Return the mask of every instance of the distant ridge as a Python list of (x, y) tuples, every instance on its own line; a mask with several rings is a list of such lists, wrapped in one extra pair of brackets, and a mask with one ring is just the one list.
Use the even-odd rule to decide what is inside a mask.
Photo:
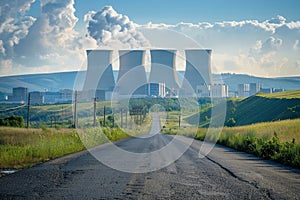
[[(87, 71), (74, 71), (70, 72), (63, 72), (44, 74), (35, 74), (21, 75), (0, 77), (0, 92), (9, 93), (11, 92), (13, 87), (28, 87), (32, 91), (44, 91), (45, 89), (48, 91), (58, 91), (62, 89), (73, 89), (75, 79), (77, 75), (84, 76)], [(290, 77), (267, 78), (259, 77), (252, 76), (244, 74), (235, 74), (226, 73), (222, 74), (214, 74), (213, 79), (215, 83), (224, 83), (228, 85), (230, 91), (237, 91), (237, 84), (244, 83), (261, 83), (266, 88), (282, 88), (286, 90), (293, 90), (300, 89), (300, 76)], [(179, 82), (181, 82), (185, 71), (178, 71)], [(115, 80), (117, 76), (118, 71), (114, 71)]]

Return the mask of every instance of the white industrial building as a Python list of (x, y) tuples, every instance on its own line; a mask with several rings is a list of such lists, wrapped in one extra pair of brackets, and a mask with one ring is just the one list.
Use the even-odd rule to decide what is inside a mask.
[(238, 84), (237, 93), (238, 91), (238, 97), (248, 97), (250, 94), (250, 84)]
[(215, 84), (211, 85), (198, 85), (196, 91), (198, 97), (208, 97), (219, 98), (223, 98), (228, 97), (228, 85), (222, 84)]
[(147, 94), (150, 97), (162, 97), (162, 98), (166, 96), (166, 94), (165, 83), (148, 83)]

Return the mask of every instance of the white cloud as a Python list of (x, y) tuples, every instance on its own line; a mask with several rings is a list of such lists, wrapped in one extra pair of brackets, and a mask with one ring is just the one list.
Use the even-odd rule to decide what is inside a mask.
[[(15, 48), (15, 53), (17, 58), (21, 58), (17, 60), (17, 61), (25, 65), (29, 63), (33, 66), (38, 66), (42, 63), (47, 64), (51, 64), (53, 61), (53, 57), (48, 57), (51, 58), (46, 60), (47, 56), (44, 55), (62, 55), (66, 54), (71, 56), (76, 47), (76, 38), (78, 37), (78, 33), (74, 29), (75, 26), (78, 20), (74, 14), (75, 10), (73, 6), (74, 2), (73, 0), (41, 0), (41, 14), (32, 26), (30, 27), (28, 35), (23, 39), (20, 42)], [(68, 59), (69, 62), (72, 59)]]
[(272, 35), (271, 37), (266, 40), (262, 45), (261, 50), (262, 52), (266, 52), (275, 51), (279, 49), (282, 45), (282, 39), (273, 37)]
[(178, 31), (194, 39), (204, 48), (211, 48), (213, 51), (213, 62), (217, 65), (213, 67), (219, 72), (225, 72), (248, 73), (261, 76), (300, 75), (300, 71), (295, 69), (294, 64), (296, 60), (299, 60), (300, 54), (299, 42), (300, 38), (300, 21), (293, 22), (289, 22), (282, 16), (276, 16), (278, 17), (260, 22), (256, 20), (232, 21), (211, 23), (201, 22), (197, 24), (187, 23), (181, 23), (174, 25), (149, 23), (138, 27), (143, 28), (143, 27), (152, 28), (167, 28)]
[(88, 35), (96, 40), (99, 46), (129, 48), (134, 48), (145, 47), (150, 46), (148, 42), (143, 35), (143, 34), (136, 29), (136, 24), (131, 21), (127, 16), (118, 13), (110, 6), (105, 6), (102, 10), (98, 12), (92, 11), (85, 15), (85, 22), (87, 22)]
[[(12, 1), (10, 7), (17, 12), (9, 12), (9, 16), (12, 20), (5, 20), (5, 26), (1, 25), (0, 36), (2, 43), (0, 41), (0, 56), (8, 62), (4, 63), (10, 63), (12, 71), (9, 73), (3, 62), (1, 66), (1, 72), (5, 71), (6, 74), (24, 73), (31, 73), (35, 71), (63, 71), (70, 69), (70, 66), (74, 70), (78, 69), (82, 64), (85, 59), (85, 46), (90, 47), (96, 46), (91, 41), (78, 33), (75, 28), (78, 19), (75, 15), (74, 0), (40, 0), (41, 12), (40, 16), (36, 19), (30, 16), (25, 15), (31, 4), (34, 0), (28, 0), (26, 4), (20, 1)], [(19, 15), (18, 11), (24, 12), (24, 15)], [(34, 67), (39, 68), (38, 70), (34, 69)], [(2, 5), (0, 9), (4, 9)]]
[[(217, 65), (213, 67), (219, 72), (226, 72), (247, 73), (264, 76), (299, 75), (300, 35), (300, 21), (288, 21), (282, 16), (263, 21), (251, 20), (218, 22), (214, 23), (200, 22), (195, 24), (183, 22), (176, 24), (154, 24), (150, 22), (143, 25), (136, 24), (126, 16), (117, 12), (110, 6), (106, 6), (99, 12), (91, 11), (85, 15), (85, 21), (87, 25), (86, 33), (79, 33), (75, 29), (78, 19), (75, 15), (74, 0), (40, 0), (41, 8), (41, 15), (36, 19), (26, 14), (34, 0), (1, 0), (0, 5), (0, 74), (6, 74), (55, 71), (76, 70), (86, 60), (85, 49), (104, 47), (115, 48), (130, 48), (149, 47), (149, 29), (163, 28), (177, 31), (190, 37), (200, 44), (204, 48), (213, 48), (213, 62)], [(141, 30), (148, 29), (147, 34)], [(172, 41), (172, 43), (179, 43), (182, 41)]]
[[(29, 16), (25, 16), (25, 12), (29, 9), (31, 4), (35, 0), (27, 0), (21, 2), (16, 0), (4, 0), (0, 2), (0, 40), (2, 41), (0, 45), (1, 50), (0, 53), (0, 59), (8, 59), (13, 56), (13, 52), (14, 46), (20, 42), (20, 40), (24, 38), (28, 34), (28, 30), (30, 26), (35, 22), (35, 18)], [(20, 17), (14, 17), (18, 15)]]

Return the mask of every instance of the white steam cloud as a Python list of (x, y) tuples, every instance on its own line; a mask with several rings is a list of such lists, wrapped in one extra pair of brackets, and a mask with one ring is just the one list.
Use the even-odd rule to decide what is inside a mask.
[[(137, 25), (126, 16), (117, 12), (110, 6), (106, 6), (100, 11), (89, 11), (84, 18), (87, 26), (85, 31), (81, 33), (74, 30), (79, 19), (75, 15), (74, 0), (40, 0), (41, 14), (36, 18), (27, 15), (34, 0), (0, 0), (0, 75), (5, 75), (29, 73), (76, 70), (81, 67), (86, 58), (85, 50), (98, 47), (118, 49), (123, 48), (129, 48), (150, 47), (149, 42), (143, 33), (143, 29), (166, 28), (177, 31), (191, 37), (205, 48), (213, 48), (213, 60), (218, 72), (224, 72), (247, 73), (255, 75), (281, 76), (286, 75), (299, 75), (300, 51), (300, 21), (288, 21), (282, 16), (278, 16), (272, 19), (263, 21), (253, 20), (233, 21), (210, 23), (206, 22), (170, 24), (153, 24)], [(173, 41), (179, 44), (183, 41)]]
[(25, 64), (29, 64), (29, 62), (31, 66), (38, 66), (42, 63), (47, 64), (53, 64), (53, 59), (59, 55), (63, 57), (70, 54), (75, 48), (74, 43), (77, 33), (74, 28), (78, 20), (74, 14), (75, 10), (73, 6), (75, 0), (41, 0), (41, 14), (32, 26), (30, 27), (28, 35), (17, 45), (15, 49), (15, 53), (19, 63)]
[(85, 15), (85, 20), (87, 23), (88, 35), (96, 40), (99, 46), (112, 47), (132, 48), (147, 47), (149, 46), (149, 42), (146, 39), (141, 32), (137, 31), (136, 26), (127, 16), (118, 13), (110, 6), (105, 6), (102, 10), (98, 12), (92, 11)]

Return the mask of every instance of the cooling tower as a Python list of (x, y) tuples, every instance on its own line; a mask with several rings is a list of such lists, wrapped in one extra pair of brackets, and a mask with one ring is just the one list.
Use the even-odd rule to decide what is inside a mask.
[(94, 90), (98, 90), (111, 91), (115, 88), (115, 83), (113, 75), (112, 64), (112, 55), (113, 51), (111, 50), (87, 50), (87, 58), (88, 65), (86, 79), (84, 84), (83, 91)]
[(144, 65), (145, 59), (145, 55), (146, 51), (144, 50), (119, 50), (119, 71), (117, 83), (118, 90), (119, 94), (126, 95), (141, 95), (145, 96), (146, 94), (146, 89), (147, 79), (145, 70)]
[(211, 65), (211, 50), (195, 49), (191, 49), (193, 50), (185, 50), (186, 60), (186, 69), (183, 82), (182, 87), (183, 88), (187, 87), (187, 82), (188, 82), (195, 92), (196, 90), (198, 85), (210, 85), (212, 84)]
[(149, 80), (150, 83), (165, 83), (167, 90), (167, 88), (171, 90), (173, 89), (177, 90), (179, 87), (178, 79), (176, 69), (175, 63), (176, 55), (177, 50), (168, 50), (162, 49), (160, 50), (150, 50), (151, 58), (151, 70)]

